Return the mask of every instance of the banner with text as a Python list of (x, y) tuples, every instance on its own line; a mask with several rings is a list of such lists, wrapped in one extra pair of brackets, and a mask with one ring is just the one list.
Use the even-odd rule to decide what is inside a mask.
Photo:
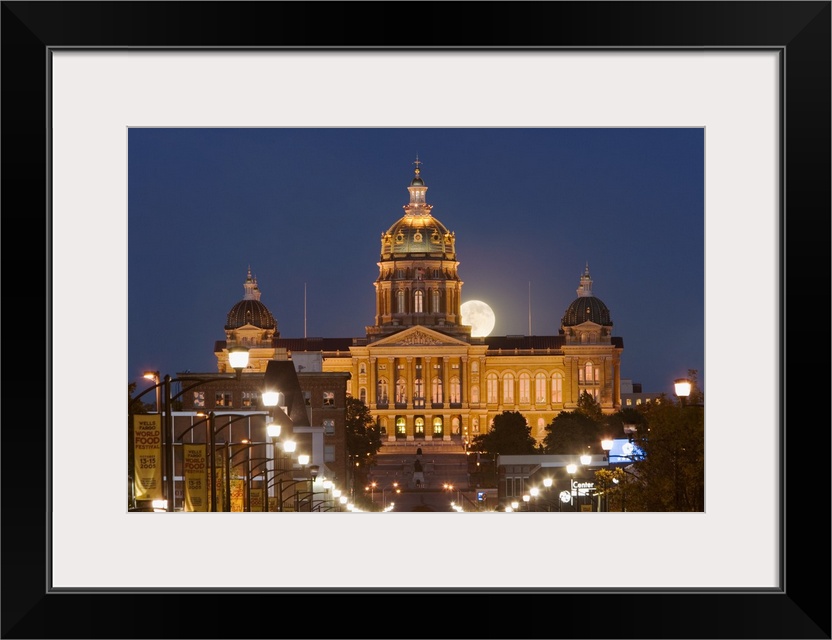
[(241, 478), (232, 477), (230, 482), (231, 486), (231, 512), (244, 512), (244, 480)]
[(264, 504), (263, 499), (263, 488), (251, 488), (251, 499), (250, 512), (262, 512)]
[(206, 449), (204, 444), (183, 444), (185, 491), (184, 510), (188, 512), (202, 512), (207, 511), (207, 497), (208, 499)]
[(162, 415), (133, 415), (134, 479), (135, 500), (160, 500), (164, 498), (162, 483)]

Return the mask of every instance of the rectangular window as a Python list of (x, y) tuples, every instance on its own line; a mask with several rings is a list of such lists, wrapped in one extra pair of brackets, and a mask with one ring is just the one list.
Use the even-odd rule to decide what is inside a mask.
[(215, 395), (215, 406), (222, 407), (232, 407), (232, 396), (230, 393), (222, 392), (217, 392)]
[(193, 394), (193, 403), (194, 407), (205, 407), (205, 391), (195, 391)]
[(244, 391), (242, 394), (242, 407), (255, 407), (257, 404), (257, 395), (253, 392), (248, 391)]
[(335, 445), (324, 445), (324, 462), (335, 462), (336, 459), (335, 454)]
[(325, 435), (335, 435), (335, 421), (332, 419), (324, 419), (323, 422), (324, 431)]
[(333, 407), (335, 403), (334, 402), (334, 392), (330, 391), (323, 391), (323, 406), (328, 407)]

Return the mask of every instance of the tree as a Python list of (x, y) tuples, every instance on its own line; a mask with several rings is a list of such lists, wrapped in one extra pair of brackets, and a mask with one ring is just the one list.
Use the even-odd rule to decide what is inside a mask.
[[(608, 492), (608, 505), (610, 510), (661, 512), (693, 512), (704, 511), (704, 412), (701, 406), (684, 406), (671, 402), (659, 402), (641, 406), (640, 415), (642, 422), (632, 437), (645, 454), (643, 459), (622, 467), (596, 472), (596, 483)], [(615, 473), (617, 482), (613, 482), (613, 476), (603, 475)]]
[(522, 414), (518, 412), (505, 411), (495, 417), (491, 429), (486, 433), (474, 437), (472, 444), (474, 449), (494, 455), (522, 455), (538, 453), (535, 440), (531, 433), (531, 428)]
[(155, 410), (155, 406), (151, 404), (143, 402), (141, 399), (134, 399), (133, 395), (136, 391), (137, 385), (134, 381), (133, 382), (128, 383), (128, 406), (130, 412), (138, 414), (149, 413)]
[(543, 442), (543, 448), (546, 453), (557, 454), (602, 453), (600, 441), (606, 436), (604, 419), (600, 406), (590, 394), (583, 392), (579, 398), (578, 407), (573, 411), (562, 411), (545, 427), (546, 435)]
[(363, 483), (366, 475), (366, 469), (375, 464), (376, 456), (382, 445), (380, 429), (376, 424), (369, 409), (364, 402), (349, 395), (346, 398), (346, 449), (356, 481)]

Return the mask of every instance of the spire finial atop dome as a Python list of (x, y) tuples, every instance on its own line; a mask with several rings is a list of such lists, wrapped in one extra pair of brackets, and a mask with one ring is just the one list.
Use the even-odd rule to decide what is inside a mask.
[(581, 276), (579, 286), (577, 290), (577, 295), (581, 297), (585, 297), (592, 296), (592, 282), (587, 261), (584, 272)]
[(250, 265), (247, 271), (247, 276), (244, 285), (244, 289), (245, 293), (244, 298), (246, 300), (259, 300), (260, 295), (256, 280), (252, 275)]

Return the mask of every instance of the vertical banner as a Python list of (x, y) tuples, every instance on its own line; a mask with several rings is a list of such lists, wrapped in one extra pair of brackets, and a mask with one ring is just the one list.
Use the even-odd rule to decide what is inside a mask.
[(184, 510), (188, 512), (204, 512), (208, 510), (208, 495), (206, 449), (204, 444), (183, 444), (185, 492), (184, 499)]
[(135, 500), (160, 500), (164, 499), (162, 483), (162, 417), (158, 414), (151, 415), (133, 415), (134, 433), (133, 437), (134, 457), (134, 474)]
[[(212, 490), (216, 493), (216, 509), (220, 512), (224, 510), (224, 490), (225, 486), (224, 471), (224, 467), (222, 457), (216, 459), (214, 474), (214, 488), (209, 487), (209, 492)], [(211, 497), (209, 493), (208, 499), (210, 504)]]
[(231, 512), (244, 512), (244, 481), (242, 478), (232, 477), (230, 482), (231, 486)]
[(251, 499), (250, 512), (262, 512), (264, 503), (263, 502), (263, 488), (252, 488), (250, 494), (251, 492)]

